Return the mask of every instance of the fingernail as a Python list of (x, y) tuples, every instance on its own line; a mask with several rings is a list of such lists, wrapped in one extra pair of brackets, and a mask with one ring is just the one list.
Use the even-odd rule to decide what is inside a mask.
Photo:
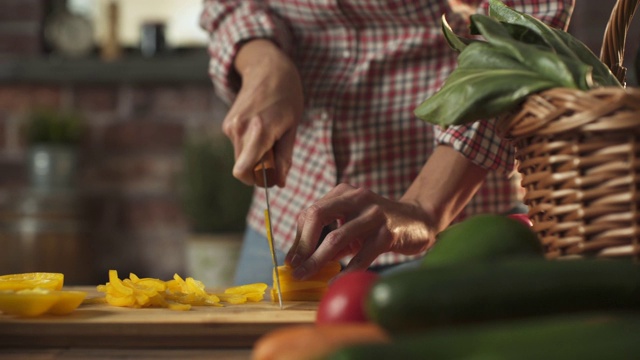
[(302, 260), (300, 255), (296, 254), (291, 258), (291, 259), (290, 263), (291, 267), (295, 268), (299, 266), (301, 264)]
[(297, 279), (301, 279), (306, 275), (307, 271), (304, 267), (299, 267), (292, 273), (293, 277)]

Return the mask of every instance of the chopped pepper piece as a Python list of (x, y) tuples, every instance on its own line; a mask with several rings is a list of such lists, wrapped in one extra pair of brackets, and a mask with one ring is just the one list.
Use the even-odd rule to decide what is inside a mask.
[(25, 317), (33, 317), (45, 314), (64, 315), (71, 313), (80, 305), (86, 296), (86, 292), (76, 291), (66, 291), (37, 288), (35, 289), (27, 289), (16, 291), (0, 291), (0, 310), (3, 314), (20, 316)]
[(0, 290), (12, 290), (16, 291), (20, 290), (29, 289), (40, 288), (54, 290), (61, 290), (64, 282), (64, 275), (61, 273), (37, 272), (32, 272), (30, 273), (9, 274), (0, 276)]
[(298, 280), (293, 277), (293, 268), (285, 264), (274, 269), (273, 278), (274, 284), (270, 293), (272, 301), (278, 301), (278, 295), (275, 289), (276, 280), (275, 271), (278, 271), (280, 278), (280, 283), (282, 291), (282, 300), (287, 301), (319, 301), (326, 291), (329, 281), (341, 271), (341, 264), (336, 261), (329, 262), (314, 275), (305, 280)]

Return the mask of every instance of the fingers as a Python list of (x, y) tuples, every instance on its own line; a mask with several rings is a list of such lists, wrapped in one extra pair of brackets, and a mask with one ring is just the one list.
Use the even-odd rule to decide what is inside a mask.
[[(381, 253), (389, 250), (392, 239), (392, 234), (387, 228), (387, 222), (385, 212), (375, 202), (375, 195), (368, 191), (351, 187), (347, 185), (339, 185), (324, 198), (308, 209), (303, 212), (299, 219), (296, 241), (287, 257), (291, 266), (295, 268), (293, 275), (297, 278), (304, 279), (314, 274), (328, 261), (349, 254), (358, 253), (349, 266), (349, 270), (364, 269)], [(343, 218), (344, 224), (327, 235), (320, 246), (316, 247), (323, 227)]]
[(296, 132), (295, 126), (291, 127), (280, 136), (278, 132), (282, 130), (271, 125), (274, 117), (281, 119), (289, 119), (283, 122), (294, 123), (295, 119), (291, 115), (281, 114), (255, 115), (247, 119), (236, 114), (233, 108), (223, 123), (223, 132), (230, 138), (234, 145), (235, 164), (233, 170), (233, 176), (248, 185), (255, 185), (253, 169), (268, 150), (273, 149), (274, 153), (276, 172), (276, 186), (285, 187), (285, 180), (291, 166)]
[(376, 206), (372, 206), (357, 218), (350, 221), (340, 228), (330, 233), (327, 237), (310, 258), (312, 260), (304, 270), (310, 273), (314, 273), (320, 269), (312, 267), (317, 264), (323, 264), (335, 257), (340, 252), (345, 255), (355, 255), (343, 271), (347, 272), (357, 270), (365, 270), (376, 258), (380, 254), (389, 250), (392, 239), (392, 234), (387, 230), (385, 217), (383, 212)]
[[(346, 184), (340, 184), (331, 190), (314, 205), (302, 211), (298, 218), (295, 241), (284, 260), (294, 268), (300, 265), (302, 261), (306, 260), (316, 247), (321, 235), (323, 227), (335, 223), (333, 222), (341, 223), (344, 217), (339, 204), (335, 205), (336, 211), (329, 209), (333, 201), (340, 201), (339, 197), (343, 194), (348, 192), (355, 188)], [(296, 261), (293, 261), (295, 256)]]
[(267, 151), (269, 151), (273, 143), (269, 136), (264, 130), (264, 125), (260, 117), (255, 116), (250, 119), (248, 128), (241, 141), (241, 150), (236, 160), (233, 170), (233, 175), (246, 184), (251, 185), (255, 184), (254, 174), (253, 170)]
[(342, 272), (347, 273), (351, 271), (362, 270), (367, 269), (372, 262), (382, 253), (389, 251), (392, 237), (392, 235), (387, 228), (379, 228), (378, 233), (371, 237), (366, 246), (362, 246), (360, 249), (343, 270)]

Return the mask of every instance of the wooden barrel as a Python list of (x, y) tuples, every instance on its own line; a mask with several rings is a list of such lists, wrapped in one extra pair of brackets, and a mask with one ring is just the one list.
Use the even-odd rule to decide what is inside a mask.
[(65, 285), (87, 285), (93, 283), (92, 257), (87, 235), (82, 222), (81, 200), (78, 194), (72, 191), (47, 192), (28, 190), (7, 192), (0, 194), (0, 274), (32, 272), (59, 272), (65, 274)]

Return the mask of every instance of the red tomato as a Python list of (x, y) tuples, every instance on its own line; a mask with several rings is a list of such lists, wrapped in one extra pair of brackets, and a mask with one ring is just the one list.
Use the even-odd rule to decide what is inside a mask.
[(531, 226), (533, 225), (527, 214), (511, 214), (507, 216), (521, 222), (526, 225)]
[(367, 322), (368, 320), (364, 308), (366, 299), (369, 291), (373, 284), (380, 277), (377, 273), (366, 271), (353, 271), (345, 274), (337, 278), (329, 287), (327, 291), (320, 300), (316, 320), (316, 324), (327, 324)]

